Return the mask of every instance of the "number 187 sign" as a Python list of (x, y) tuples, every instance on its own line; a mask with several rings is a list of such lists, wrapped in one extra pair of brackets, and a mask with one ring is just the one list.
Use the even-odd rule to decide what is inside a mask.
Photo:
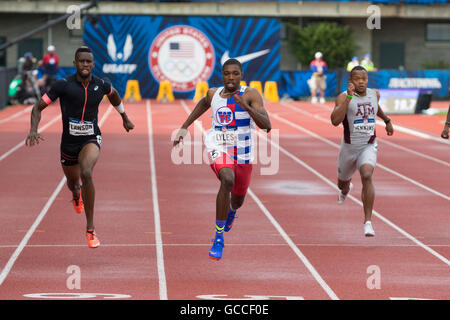
[(382, 108), (385, 113), (390, 114), (415, 114), (416, 106), (419, 95), (419, 90), (415, 89), (379, 89), (380, 96), (380, 100), (379, 104)]

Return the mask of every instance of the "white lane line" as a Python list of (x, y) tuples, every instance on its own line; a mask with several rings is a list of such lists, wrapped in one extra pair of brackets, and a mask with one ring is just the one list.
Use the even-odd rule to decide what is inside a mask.
[[(373, 209), (373, 215), (377, 217), (381, 220), (404, 236), (418, 245), (446, 264), (450, 266), (450, 261), (423, 243), (407, 232), (396, 225)], [(323, 181), (334, 189), (339, 190), (335, 183), (330, 180), (313, 168), (291, 153), (284, 148), (277, 144), (272, 141), (268, 141), (268, 140), (265, 136), (258, 132), (258, 134), (272, 145), (280, 150), (284, 154), (303, 167), (314, 174)], [(363, 203), (352, 195), (346, 196), (363, 207)]]
[[(24, 139), (15, 146), (0, 156), (0, 161), (4, 160), (4, 159), (17, 150), (22, 147), (26, 145), (25, 144), (26, 139)], [(38, 131), (40, 133), (41, 133), (46, 130), (46, 129), (57, 121), (61, 118), (61, 115), (58, 115), (50, 121), (41, 127)]]
[[(385, 143), (393, 147), (413, 154), (446, 166), (450, 166), (450, 162), (445, 161), (423, 153), (416, 151), (398, 144), (379, 137), (377, 137), (377, 141)], [(298, 113), (300, 113), (316, 119), (325, 123), (331, 126), (331, 123), (329, 119), (324, 118), (319, 115), (313, 114), (309, 112), (296, 107), (285, 103), (280, 104)], [(397, 124), (395, 124), (394, 129), (397, 129)], [(382, 126), (385, 126), (384, 122), (381, 122)], [(381, 123), (376, 123), (379, 124)]]
[[(450, 197), (423, 184), (400, 173), (385, 166), (380, 163), (377, 163), (377, 166), (384, 170), (413, 184), (440, 197), (444, 198), (446, 200), (450, 200)], [(311, 131), (276, 114), (270, 114), (272, 118), (274, 118), (284, 123), (289, 125), (294, 128), (307, 134), (332, 146), (338, 149), (341, 147), (332, 141), (323, 137), (319, 136), (319, 135)]]
[[(401, 132), (418, 137), (425, 139), (430, 140), (444, 144), (450, 145), (450, 144), (449, 140), (447, 140), (433, 136), (429, 134), (412, 129), (402, 126), (398, 124), (395, 124), (395, 129)], [(386, 126), (385, 125), (383, 121), (377, 120), (377, 124), (382, 126)]]
[(100, 120), (98, 124), (100, 128), (101, 127), (102, 127), (104, 123), (109, 116), (113, 109), (112, 105), (109, 105), (109, 106)]
[[(334, 292), (323, 279), (314, 267), (309, 261), (306, 257), (301, 251), (295, 244), (269, 211), (263, 204), (260, 200), (253, 192), (250, 187), (248, 189), (248, 193), (256, 203), (267, 218), (272, 224), (289, 246), (303, 263), (315, 279), (320, 285), (332, 300), (339, 300), (338, 296)], [(181, 100), (181, 104), (188, 115), (191, 111), (187, 106), (184, 100)], [(206, 132), (197, 120), (194, 124), (195, 124), (205, 135)]]
[(314, 267), (309, 261), (306, 257), (301, 251), (295, 244), (284, 230), (272, 215), (269, 211), (262, 203), (259, 198), (255, 195), (249, 187), (248, 192), (249, 194), (257, 204), (268, 219), (280, 234), (285, 241), (307, 268), (316, 280), (325, 291), (332, 300), (340, 300), (334, 292), (323, 279)]
[(385, 139), (382, 139), (378, 138), (378, 140), (384, 143), (401, 150), (404, 151), (411, 153), (426, 159), (430, 160), (448, 167), (450, 167), (450, 162), (448, 162), (420, 152), (411, 149), (392, 142)]
[(60, 181), (58, 185), (48, 200), (30, 228), (29, 229), (19, 245), (9, 259), (7, 263), (3, 269), (0, 275), (0, 287), (11, 270), (15, 262), (27, 244), (29, 240), (40, 223), (45, 216), (54, 201), (64, 185), (67, 179), (64, 176)]
[[(11, 270), (15, 262), (25, 247), (26, 247), (29, 240), (47, 213), (49, 209), (58, 195), (62, 189), (66, 181), (66, 177), (64, 176), (59, 183), (37, 217), (14, 252), (11, 256), (0, 274), (0, 287)], [(99, 123), (100, 127), (109, 115), (113, 107), (109, 105), (109, 109), (105, 113)]]
[[(414, 244), (353, 244), (348, 243), (344, 244), (330, 243), (295, 243), (296, 246), (325, 247), (342, 247), (379, 248), (402, 247), (418, 247)], [(289, 247), (288, 243), (231, 243), (226, 246), (247, 247), (251, 246), (264, 247), (264, 246), (271, 247)], [(77, 244), (55, 244), (51, 245), (45, 244), (35, 244), (33, 245), (26, 245), (25, 248), (42, 248), (73, 247), (85, 247), (85, 245)], [(154, 247), (158, 244), (152, 243), (138, 243), (132, 244), (128, 243), (124, 244), (102, 244), (102, 247)], [(166, 243), (162, 245), (165, 247), (210, 247), (210, 244), (202, 243)], [(442, 248), (450, 247), (450, 244), (430, 244), (429, 247), (444, 247)], [(0, 245), (0, 249), (7, 248), (17, 248), (17, 245)], [(399, 239), (391, 239), (395, 241)]]
[(7, 122), (31, 110), (33, 106), (31, 105), (22, 110), (15, 113), (6, 118), (2, 119), (0, 119), (0, 124), (6, 123)]
[(163, 249), (163, 245), (161, 233), (160, 212), (159, 207), (157, 185), (155, 162), (154, 152), (152, 120), (150, 100), (147, 99), (146, 102), (147, 117), (148, 129), (149, 149), (150, 165), (151, 179), (152, 189), (152, 197), (154, 217), (155, 233), (156, 248), (157, 258), (157, 266), (159, 282), (159, 294), (161, 300), (168, 300), (166, 280), (165, 271)]

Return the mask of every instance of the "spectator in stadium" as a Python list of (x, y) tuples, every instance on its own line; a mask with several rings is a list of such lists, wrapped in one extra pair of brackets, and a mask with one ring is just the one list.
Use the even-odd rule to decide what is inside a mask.
[(32, 79), (30, 79), (29, 74), (30, 73), (23, 73), (22, 76), (22, 80), (17, 89), (15, 98), (17, 99), (20, 104), (33, 104), (37, 102), (39, 97), (38, 97), (33, 84)]
[(42, 64), (42, 68), (45, 80), (45, 87), (47, 91), (48, 91), (53, 83), (56, 79), (56, 75), (58, 70), (59, 64), (59, 58), (57, 54), (55, 52), (55, 47), (52, 45), (50, 45), (47, 50), (47, 54), (43, 57)]
[(19, 100), (19, 103), (24, 104), (31, 104), (35, 102), (23, 102), (31, 97), (28, 96), (32, 94), (28, 91), (30, 84), (34, 92), (33, 96), (40, 98), (40, 90), (37, 81), (36, 77), (37, 73), (37, 60), (31, 52), (26, 52), (23, 57), (20, 58), (18, 62), (18, 73), (17, 77), (22, 82), (22, 86), (17, 88), (17, 93), (14, 97)]
[(370, 72), (373, 71), (377, 71), (377, 68), (374, 67), (374, 64), (372, 60), (371, 59), (371, 54), (367, 53), (368, 54), (365, 54), (364, 58), (361, 62), (361, 66), (363, 66), (366, 70)]
[(359, 60), (357, 56), (354, 56), (351, 61), (347, 64), (347, 68), (346, 68), (349, 73), (354, 67), (355, 67), (359, 65)]
[(31, 71), (35, 69), (37, 60), (36, 59), (32, 54), (31, 52), (26, 52), (23, 58), (19, 59), (22, 60), (21, 63), (21, 70), (22, 72)]
[(446, 120), (443, 131), (442, 130), (441, 137), (445, 139), (449, 139), (449, 135), (450, 119), (450, 104), (449, 107), (447, 114)]
[(38, 61), (36, 69), (33, 73), (34, 73), (36, 80), (37, 85), (38, 85), (41, 96), (45, 93), (46, 89), (45, 85), (46, 83), (46, 79), (44, 76), (42, 68), (42, 60), (40, 61)]
[(315, 52), (315, 59), (310, 64), (310, 69), (313, 73), (311, 78), (307, 82), (310, 88), (312, 97), (311, 100), (312, 103), (317, 103), (317, 90), (320, 89), (320, 103), (325, 103), (324, 92), (326, 88), (326, 78), (325, 74), (327, 70), (327, 66), (326, 62), (322, 60), (323, 54), (320, 52)]

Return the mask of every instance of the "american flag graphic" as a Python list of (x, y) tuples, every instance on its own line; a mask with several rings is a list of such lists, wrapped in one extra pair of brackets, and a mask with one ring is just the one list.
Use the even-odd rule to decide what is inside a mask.
[(182, 42), (170, 42), (169, 46), (169, 56), (172, 58), (193, 58), (195, 50), (194, 49), (194, 42), (184, 41)]

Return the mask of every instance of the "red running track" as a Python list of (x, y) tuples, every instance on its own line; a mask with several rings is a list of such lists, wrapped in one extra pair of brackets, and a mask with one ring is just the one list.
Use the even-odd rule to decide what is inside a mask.
[[(328, 120), (331, 107), (299, 102), (285, 103), (266, 103), (274, 129), (269, 136), (270, 164), (257, 157), (249, 193), (232, 230), (225, 235), (224, 258), (219, 262), (208, 259), (208, 254), (214, 234), (215, 206), (218, 181), (207, 164), (201, 160), (202, 145), (196, 134), (201, 133), (200, 125), (190, 127), (192, 141), (185, 144), (192, 153), (187, 164), (174, 164), (177, 153), (172, 153), (171, 136), (195, 106), (192, 101), (178, 101), (168, 104), (148, 100), (140, 103), (126, 103), (126, 111), (137, 127), (132, 132), (126, 133), (116, 112), (105, 103), (101, 105), (103, 144), (99, 161), (94, 171), (96, 190), (95, 224), (102, 245), (97, 249), (88, 249), (84, 234), (85, 218), (74, 213), (59, 163), (59, 143), (61, 127), (57, 105), (44, 111), (40, 127), (47, 125), (42, 134), (46, 140), (34, 148), (20, 146), (27, 134), (29, 123), (29, 108), (12, 107), (0, 112), (0, 178), (2, 182), (0, 208), (0, 299), (144, 299), (148, 300), (169, 299), (392, 299), (400, 298), (450, 299), (450, 292), (449, 179), (448, 144), (399, 131), (392, 137), (386, 137), (382, 126), (377, 127), (379, 139), (379, 164), (374, 175), (376, 193), (374, 222), (375, 238), (364, 238), (362, 228), (361, 185), (358, 175), (353, 176), (355, 187), (344, 205), (337, 205), (335, 184), (337, 155), (342, 129), (331, 126)], [(424, 120), (414, 129), (439, 138), (439, 129), (424, 127)], [(199, 119), (205, 130), (209, 128), (209, 113)], [(403, 122), (401, 117), (393, 116), (394, 125)], [(443, 115), (427, 118), (442, 121)], [(264, 175), (264, 170), (272, 170), (276, 174)]]

